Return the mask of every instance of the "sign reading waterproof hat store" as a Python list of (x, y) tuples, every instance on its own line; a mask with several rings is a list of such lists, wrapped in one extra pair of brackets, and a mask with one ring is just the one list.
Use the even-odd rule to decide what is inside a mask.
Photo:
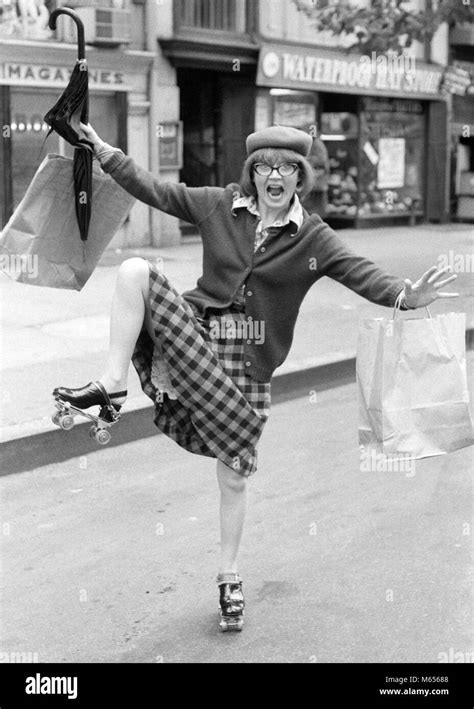
[(442, 78), (442, 69), (435, 66), (421, 63), (412, 56), (407, 54), (388, 56), (373, 53), (369, 55), (344, 54), (316, 48), (302, 48), (289, 45), (264, 45), (260, 53), (257, 77), (257, 85), (263, 86), (360, 94), (423, 98), (439, 98), (439, 90)]

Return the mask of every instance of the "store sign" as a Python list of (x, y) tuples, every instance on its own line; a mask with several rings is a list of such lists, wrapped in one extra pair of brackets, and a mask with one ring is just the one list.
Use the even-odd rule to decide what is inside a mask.
[(470, 84), (467, 88), (466, 95), (474, 95), (474, 63), (462, 60), (453, 60), (453, 66), (463, 69), (468, 72), (470, 79)]
[[(47, 65), (19, 63), (6, 63), (1, 66), (0, 83), (15, 85), (45, 87), (66, 86), (70, 78), (73, 67), (69, 68)], [(90, 87), (113, 90), (127, 90), (124, 72), (101, 69), (99, 70), (88, 69)]]
[(450, 93), (464, 96), (471, 84), (470, 72), (458, 66), (453, 65), (447, 67), (443, 76), (442, 91), (446, 93)]
[(322, 49), (311, 48), (297, 49), (293, 46), (277, 45), (265, 45), (260, 53), (256, 85), (309, 90), (337, 91), (349, 93), (424, 98), (438, 96), (442, 75), (442, 70), (427, 64), (422, 65), (411, 56), (386, 57), (385, 55), (347, 55)]

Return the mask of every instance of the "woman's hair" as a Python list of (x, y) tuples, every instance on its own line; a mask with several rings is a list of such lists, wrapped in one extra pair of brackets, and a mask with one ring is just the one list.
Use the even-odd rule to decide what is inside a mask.
[(244, 196), (256, 196), (257, 192), (253, 178), (253, 167), (255, 163), (264, 162), (271, 164), (279, 164), (285, 162), (294, 163), (298, 165), (298, 175), (297, 192), (300, 198), (304, 198), (312, 189), (314, 183), (313, 170), (307, 159), (300, 154), (290, 149), (276, 148), (264, 148), (253, 152), (246, 160), (243, 166), (240, 182), (240, 187)]

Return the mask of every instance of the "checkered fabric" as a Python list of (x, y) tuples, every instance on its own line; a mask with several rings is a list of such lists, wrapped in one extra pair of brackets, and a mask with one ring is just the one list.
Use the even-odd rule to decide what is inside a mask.
[[(210, 334), (210, 324), (216, 316), (206, 321), (197, 318), (191, 307), (153, 263), (150, 263), (150, 305), (156, 345), (144, 327), (138, 339), (132, 360), (140, 379), (142, 388), (155, 404), (155, 425), (170, 438), (190, 452), (218, 459), (245, 477), (253, 474), (257, 468), (257, 444), (269, 414), (270, 404), (270, 384), (254, 381), (244, 371), (244, 350), (242, 337), (221, 337)], [(170, 382), (177, 396), (176, 401), (159, 390), (152, 378), (152, 367), (156, 346), (168, 372)], [(231, 312), (227, 309), (219, 314), (219, 318), (231, 318), (236, 322), (246, 317), (244, 313)], [(225, 328), (218, 331), (225, 333)]]

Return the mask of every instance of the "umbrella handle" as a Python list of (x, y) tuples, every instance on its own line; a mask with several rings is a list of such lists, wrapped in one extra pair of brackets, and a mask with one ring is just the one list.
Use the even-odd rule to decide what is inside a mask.
[(61, 13), (70, 16), (74, 21), (77, 27), (78, 37), (78, 60), (85, 60), (85, 48), (84, 25), (81, 19), (75, 11), (66, 7), (55, 9), (51, 14), (49, 20), (49, 28), (56, 31), (56, 19)]

